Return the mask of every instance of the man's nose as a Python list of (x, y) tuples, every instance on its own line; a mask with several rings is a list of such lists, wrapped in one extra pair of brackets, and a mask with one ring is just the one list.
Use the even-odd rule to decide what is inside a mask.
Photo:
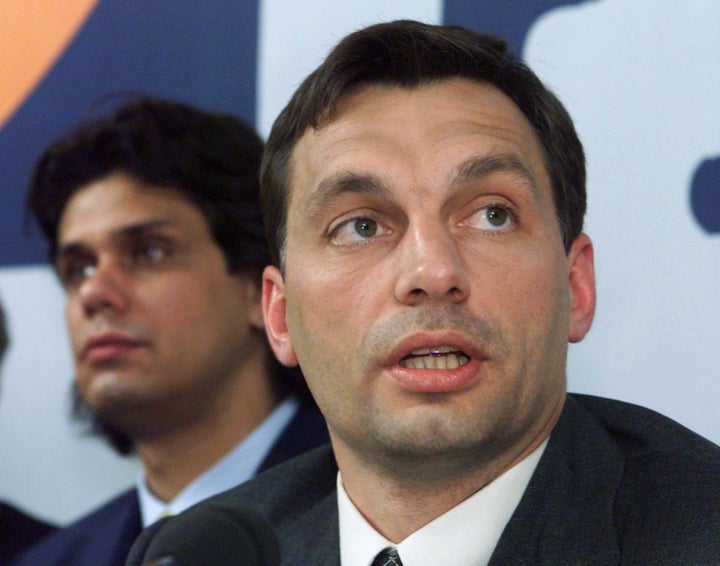
[(448, 228), (440, 224), (419, 223), (407, 231), (401, 244), (401, 258), (398, 264), (399, 273), (396, 283), (396, 296), (399, 301), (408, 304), (417, 304), (429, 300), (441, 300), (460, 303), (468, 297), (470, 290), (470, 279), (456, 240)]
[(86, 314), (92, 316), (100, 312), (108, 311), (114, 314), (119, 314), (125, 311), (129, 305), (128, 294), (128, 284), (120, 266), (109, 263), (100, 262), (92, 268), (80, 285), (78, 292), (79, 299)]

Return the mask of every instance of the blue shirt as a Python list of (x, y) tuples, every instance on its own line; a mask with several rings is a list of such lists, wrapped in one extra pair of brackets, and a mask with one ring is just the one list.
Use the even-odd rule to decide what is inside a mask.
[(203, 500), (235, 486), (253, 477), (273, 445), (293, 418), (299, 407), (298, 400), (290, 397), (282, 401), (262, 423), (216, 464), (199, 476), (182, 490), (169, 502), (160, 501), (148, 488), (143, 473), (138, 477), (137, 485), (143, 528), (148, 526), (167, 515), (175, 515)]

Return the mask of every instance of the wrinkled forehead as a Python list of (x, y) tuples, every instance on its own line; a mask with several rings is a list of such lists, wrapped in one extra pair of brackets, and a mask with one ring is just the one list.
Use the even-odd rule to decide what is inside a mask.
[(546, 180), (547, 172), (542, 147), (534, 129), (523, 113), (509, 97), (491, 84), (464, 79), (451, 79), (409, 88), (393, 86), (370, 85), (346, 95), (339, 103), (331, 116), (316, 128), (308, 127), (293, 148), (288, 165), (288, 211), (301, 193), (317, 187), (324, 176), (337, 175), (373, 167), (388, 170), (401, 160), (404, 150), (434, 155), (435, 151), (445, 150), (444, 160), (438, 165), (451, 167), (454, 160), (464, 161), (463, 151), (471, 151), (466, 147), (475, 143), (481, 151), (489, 152), (492, 145), (497, 144), (500, 151), (517, 154), (519, 160)]

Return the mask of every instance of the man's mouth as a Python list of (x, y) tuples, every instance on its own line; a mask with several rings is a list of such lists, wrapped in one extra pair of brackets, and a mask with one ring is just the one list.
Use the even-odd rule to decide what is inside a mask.
[(133, 337), (118, 333), (112, 332), (104, 332), (88, 339), (81, 353), (80, 359), (92, 362), (101, 362), (116, 358), (141, 346), (141, 342)]
[(411, 353), (400, 360), (399, 366), (410, 369), (455, 369), (468, 363), (471, 359), (460, 350), (451, 346), (445, 345), (436, 347), (422, 348), (411, 351)]

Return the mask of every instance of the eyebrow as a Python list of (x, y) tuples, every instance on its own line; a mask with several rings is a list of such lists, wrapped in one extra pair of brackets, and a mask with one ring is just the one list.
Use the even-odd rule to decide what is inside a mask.
[(321, 181), (317, 189), (311, 197), (308, 208), (309, 215), (317, 217), (324, 214), (333, 200), (338, 197), (345, 194), (388, 195), (392, 193), (381, 179), (373, 175), (356, 173), (347, 171), (335, 174)]
[[(174, 226), (174, 222), (167, 220), (148, 220), (120, 227), (109, 234), (112, 241), (119, 242), (136, 238), (154, 230)], [(77, 255), (81, 255), (87, 253), (87, 246), (79, 241), (70, 241), (59, 246), (54, 258), (55, 263), (66, 257)]]
[[(391, 191), (380, 178), (371, 174), (364, 174), (347, 171), (334, 174), (318, 183), (318, 188), (310, 199), (308, 210), (310, 216), (320, 217), (329, 207), (331, 202), (338, 196), (349, 193), (382, 196), (390, 195)], [(451, 177), (451, 186), (456, 187), (470, 182), (479, 180), (495, 173), (502, 172), (517, 176), (527, 185), (536, 197), (540, 192), (535, 177), (532, 172), (515, 154), (498, 154), (486, 156), (473, 156), (460, 163)]]
[(516, 155), (508, 154), (497, 154), (499, 155), (478, 156), (472, 157), (464, 161), (457, 166), (452, 180), (451, 185), (456, 186), (479, 180), (495, 173), (508, 173), (518, 177), (526, 183), (535, 196), (540, 192), (535, 175), (532, 172)]

